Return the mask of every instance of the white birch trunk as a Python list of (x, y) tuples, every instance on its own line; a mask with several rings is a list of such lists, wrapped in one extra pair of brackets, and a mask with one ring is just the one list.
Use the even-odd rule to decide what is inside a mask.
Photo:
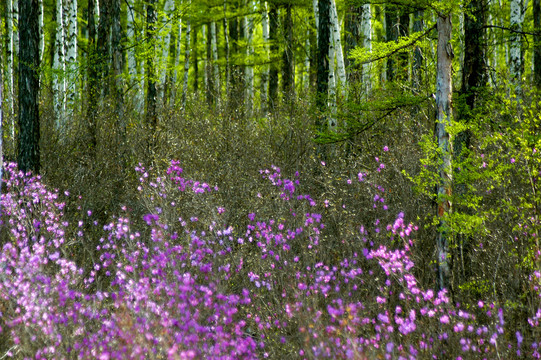
[(521, 35), (516, 32), (522, 31), (522, 0), (511, 0), (510, 9), (510, 27), (512, 31), (510, 39), (509, 52), (509, 69), (511, 81), (514, 86), (514, 91), (517, 96), (519, 96), (521, 89)]
[(211, 39), (211, 43), (212, 55), (213, 65), (214, 87), (216, 99), (220, 100), (220, 91), (221, 87), (220, 82), (220, 77), (218, 61), (217, 35), (216, 32), (216, 23), (212, 21), (210, 25)]
[(436, 95), (437, 119), (437, 138), (441, 159), (441, 164), (439, 168), (440, 183), (438, 185), (438, 214), (440, 226), (436, 242), (437, 248), (439, 277), (438, 282), (440, 289), (447, 288), (449, 284), (450, 272), (448, 260), (448, 234), (446, 230), (446, 218), (451, 211), (452, 207), (450, 198), (452, 191), (452, 169), (451, 165), (452, 155), (452, 144), (448, 128), (451, 122), (452, 110), (451, 97), (452, 99), (452, 68), (453, 52), (451, 42), (452, 25), (451, 24), (451, 14), (444, 17), (439, 16), (437, 22), (438, 35), (437, 54), (437, 72)]
[[(363, 46), (370, 54), (372, 51), (372, 19), (371, 4), (365, 4), (362, 8), (361, 31), (363, 35)], [(362, 65), (362, 80), (364, 84), (366, 90), (366, 94), (368, 94), (372, 88), (371, 63), (367, 63)]]
[(342, 47), (341, 40), (341, 33), (340, 24), (337, 12), (335, 0), (331, 0), (331, 30), (332, 42), (334, 45), (336, 57), (336, 70), (335, 83), (338, 76), (339, 82), (339, 87), (341, 90), (341, 95), (345, 97), (345, 90), (347, 85), (347, 81), (344, 60)]
[[(208, 89), (209, 85), (208, 80), (209, 82), (207, 71), (209, 64), (208, 65), (207, 60), (206, 56), (204, 61), (203, 59), (204, 64), (205, 64), (203, 68), (203, 76), (204, 90)], [(205, 44), (204, 49), (208, 48), (207, 47), (207, 40), (208, 42), (207, 35), (207, 25), (203, 24), (201, 28), (202, 35), (202, 40)], [(197, 46), (197, 44), (194, 45)]]
[(14, 140), (15, 138), (14, 130), (15, 128), (13, 113), (14, 109), (14, 99), (15, 95), (14, 90), (14, 53), (15, 37), (17, 36), (17, 32), (15, 30), (14, 23), (13, 2), (18, 0), (7, 0), (7, 37), (8, 41), (7, 46), (7, 80), (8, 88), (6, 92), (7, 96), (8, 110), (8, 117), (12, 117), (13, 124), (12, 129), (12, 136)]
[[(269, 61), (269, 50), (268, 46), (269, 38), (269, 20), (267, 8), (267, 2), (261, 1), (262, 30), (262, 34), (264, 43), (264, 56), (265, 60)], [(261, 111), (264, 117), (268, 110), (268, 101), (267, 97), (268, 91), (269, 65), (265, 64), (262, 71), (261, 76), (261, 88), (260, 93)]]
[(54, 75), (53, 78), (53, 99), (57, 129), (61, 129), (64, 125), (65, 107), (65, 86), (66, 88), (65, 79), (65, 50), (64, 46), (65, 42), (64, 29), (64, 24), (63, 5), (62, 0), (56, 0), (56, 17), (57, 21), (54, 53), (53, 62)]
[(158, 89), (158, 98), (163, 100), (165, 102), (164, 92), (165, 90), (167, 73), (168, 71), (168, 64), (171, 34), (171, 27), (169, 19), (171, 15), (174, 10), (175, 5), (173, 0), (166, 0), (164, 6), (164, 13), (162, 19), (162, 28), (160, 32), (165, 31), (165, 38), (159, 35), (158, 40), (162, 47), (162, 51), (160, 65), (160, 77)]
[[(253, 63), (254, 52), (253, 45), (253, 39), (254, 21), (253, 16), (245, 16), (245, 23), (247, 27), (245, 33), (246, 34), (247, 46), (246, 53), (249, 64), (245, 68), (245, 75), (246, 97), (245, 101), (246, 111), (246, 115), (250, 118), (252, 114), (253, 102), (253, 91), (254, 93), (253, 85), (254, 71), (252, 63)], [(248, 4), (250, 13), (251, 13), (254, 7), (253, 1), (249, 0)]]
[(41, 64), (43, 60), (45, 43), (44, 38), (44, 13), (43, 0), (39, 0), (39, 27), (40, 39), (39, 48), (40, 64)]
[(65, 62), (64, 69), (66, 72), (65, 81), (66, 101), (65, 110), (67, 110), (66, 118), (71, 118), (72, 116), (73, 108), (76, 102), (77, 86), (77, 77), (76, 73), (77, 65), (77, 0), (64, 0), (65, 4), (63, 12), (64, 18), (65, 50)]
[(170, 103), (174, 106), (176, 99), (177, 82), (178, 74), (178, 70), (180, 66), (181, 43), (182, 37), (182, 22), (180, 17), (178, 20), (178, 31), (175, 56), (171, 85), (171, 92)]
[(183, 111), (185, 110), (187, 94), (188, 90), (188, 77), (190, 62), (190, 55), (191, 51), (190, 44), (191, 32), (191, 28), (190, 19), (188, 19), (186, 26), (186, 42), (185, 55), (184, 70), (183, 87), (182, 100), (181, 107)]

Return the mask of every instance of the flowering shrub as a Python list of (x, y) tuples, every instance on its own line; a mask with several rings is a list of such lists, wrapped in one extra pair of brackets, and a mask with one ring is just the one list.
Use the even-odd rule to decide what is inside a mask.
[[(58, 191), (49, 191), (38, 178), (19, 173), (13, 164), (7, 166), (6, 192), (2, 194), (2, 250), (0, 254), (0, 329), (5, 340), (0, 354), (18, 358), (183, 359), (250, 359), (254, 358), (349, 359), (379, 358), (398, 359), (539, 358), (541, 307), (518, 327), (506, 323), (506, 305), (481, 300), (472, 304), (453, 304), (446, 291), (437, 292), (417, 282), (412, 254), (418, 245), (415, 240), (417, 229), (401, 211), (386, 225), (379, 217), (373, 219), (373, 225), (356, 224), (356, 230), (343, 239), (332, 239), (327, 234), (325, 215), (331, 204), (327, 199), (316, 199), (300, 192), (300, 173), (290, 179), (277, 167), (261, 171), (261, 176), (272, 186), (264, 190), (275, 197), (257, 196), (275, 203), (277, 217), (263, 217), (256, 208), (246, 214), (247, 228), (225, 223), (222, 219), (227, 210), (215, 202), (216, 187), (184, 178), (178, 162), (173, 161), (163, 175), (154, 178), (152, 172), (139, 165), (136, 170), (140, 175), (139, 196), (147, 211), (143, 218), (132, 220), (130, 211), (124, 206), (122, 214), (103, 227), (91, 268), (83, 268), (70, 259), (70, 247), (73, 242), (87, 240), (81, 223), (69, 224), (63, 219), (64, 204)], [(344, 179), (353, 191), (371, 191), (373, 212), (389, 214), (384, 188), (371, 182), (369, 173), (359, 172), (351, 179)], [(540, 272), (531, 275), (530, 282), (539, 302)], [(377, 158), (377, 174), (386, 170), (384, 163)], [(76, 234), (77, 239), (68, 239), (66, 234)]]

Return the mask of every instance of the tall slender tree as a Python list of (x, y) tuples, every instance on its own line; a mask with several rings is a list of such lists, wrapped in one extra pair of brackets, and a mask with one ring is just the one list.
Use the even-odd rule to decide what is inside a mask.
[[(270, 52), (271, 56), (277, 53), (279, 48), (278, 43), (278, 10), (275, 4), (269, 3), (270, 8), (268, 13), (269, 17), (269, 32)], [(268, 98), (269, 106), (272, 110), (276, 106), (278, 94), (278, 63), (271, 60), (270, 64), (269, 77), (269, 94)]]
[(522, 12), (522, 0), (511, 0), (510, 7), (510, 21), (511, 35), (509, 49), (509, 69), (512, 83), (514, 88), (513, 91), (519, 97), (521, 92), (522, 64), (521, 43), (522, 21), (523, 17)]
[(19, 82), (20, 86), (19, 93), (19, 148), (18, 163), (19, 169), (25, 172), (32, 171), (39, 174), (40, 168), (40, 150), (39, 146), (40, 134), (39, 109), (39, 6), (38, 0), (19, 0), (19, 8), (20, 12), (19, 23)]
[(534, 71), (534, 83), (537, 88), (541, 90), (541, 0), (533, 0), (533, 11), (534, 29), (535, 33), (534, 38), (534, 51), (533, 55)]
[(286, 99), (291, 99), (295, 88), (295, 69), (293, 47), (293, 30), (292, 7), (291, 1), (285, 5), (285, 12), (283, 20), (283, 30), (285, 39), (285, 43), (282, 58), (283, 71), (282, 72), (282, 86)]
[(450, 279), (449, 254), (449, 242), (446, 218), (451, 211), (452, 177), (451, 161), (452, 159), (452, 144), (448, 128), (450, 125), (452, 113), (452, 105), (451, 101), (452, 95), (452, 62), (454, 55), (451, 40), (452, 27), (451, 18), (451, 13), (445, 14), (438, 14), (437, 23), (438, 36), (437, 51), (436, 107), (436, 131), (438, 147), (441, 157), (441, 161), (439, 167), (439, 172), (440, 182), (438, 186), (438, 201), (437, 214), (439, 218), (439, 227), (436, 242), (438, 261), (438, 285), (440, 289), (448, 288)]
[[(325, 113), (327, 106), (329, 70), (329, 58), (328, 58), (330, 42), (330, 0), (318, 0), (318, 45), (317, 68), (317, 107), (321, 113)], [(318, 131), (324, 131), (326, 123), (325, 125), (324, 117), (319, 116), (316, 121), (316, 127)]]
[[(146, 108), (146, 124), (150, 129), (151, 133), (150, 136), (154, 136), (157, 126), (158, 121), (157, 112), (157, 90), (155, 76), (155, 61), (154, 57), (155, 53), (155, 36), (157, 16), (155, 7), (156, 5), (156, 0), (149, 0), (147, 3), (147, 16), (146, 37), (150, 44), (149, 47), (149, 53), (146, 58), (146, 71), (147, 85)], [(152, 146), (153, 142), (148, 144)]]

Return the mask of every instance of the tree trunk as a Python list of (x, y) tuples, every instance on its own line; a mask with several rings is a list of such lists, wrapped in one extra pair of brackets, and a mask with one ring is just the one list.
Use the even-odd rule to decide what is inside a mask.
[(295, 90), (294, 73), (294, 65), (293, 42), (293, 23), (291, 11), (292, 11), (292, 6), (290, 3), (286, 5), (285, 11), (285, 15), (283, 19), (283, 27), (285, 42), (284, 50), (282, 56), (282, 62), (283, 66), (282, 73), (282, 86), (284, 97), (288, 101), (292, 99)]
[[(420, 46), (416, 44), (414, 48), (413, 63), (412, 76), (413, 84), (413, 88), (416, 92), (420, 92), (421, 89), (422, 79), (423, 54)], [(423, 15), (423, 11), (421, 10), (416, 11), (414, 16), (413, 31), (418, 32), (422, 31), (424, 26)]]
[(19, 43), (20, 47), (19, 52), (19, 82), (20, 86), (19, 93), (19, 150), (18, 163), (19, 169), (24, 172), (31, 171), (37, 174), (40, 170), (40, 153), (39, 146), (40, 134), (39, 111), (39, 15), (39, 5), (38, 0), (19, 0), (19, 7), (20, 12), (19, 25)]
[(58, 130), (63, 129), (65, 116), (65, 90), (66, 86), (65, 51), (65, 42), (64, 9), (62, 0), (56, 0), (56, 27), (55, 48), (53, 60), (54, 77), (53, 78), (53, 101), (55, 114), (56, 126)]
[[(269, 34), (269, 18), (267, 10), (267, 2), (261, 0), (260, 4), (261, 4), (262, 29), (262, 33), (264, 45), (264, 58), (267, 62), (269, 59), (269, 47), (268, 49), (270, 39)], [(267, 95), (269, 90), (268, 82), (269, 78), (269, 65), (264, 63), (261, 75), (261, 81), (260, 79), (261, 87), (260, 93), (261, 113), (265, 116), (268, 111)]]
[[(361, 30), (363, 37), (363, 46), (370, 54), (372, 51), (372, 13), (370, 4), (364, 4), (362, 10), (362, 15)], [(372, 87), (371, 64), (367, 63), (368, 64), (363, 64), (362, 73), (362, 80), (367, 94), (369, 93)]]
[(14, 3), (18, 0), (7, 0), (7, 41), (7, 64), (6, 68), (7, 72), (7, 81), (8, 87), (6, 93), (8, 108), (7, 112), (8, 116), (12, 120), (11, 127), (11, 132), (12, 140), (15, 141), (15, 120), (14, 113), (15, 109), (14, 105), (15, 93), (15, 80), (14, 82), (15, 74), (15, 57), (14, 55), (16, 50), (14, 46), (16, 37), (18, 36), (18, 32), (15, 31), (14, 20)]
[(449, 243), (446, 218), (451, 212), (452, 176), (451, 160), (452, 158), (452, 145), (448, 128), (450, 124), (452, 113), (452, 105), (451, 101), (452, 95), (452, 61), (454, 56), (451, 41), (452, 24), (451, 23), (451, 14), (444, 16), (438, 16), (437, 23), (438, 34), (437, 57), (436, 108), (437, 106), (437, 122), (436, 127), (438, 147), (441, 152), (442, 159), (439, 168), (439, 172), (440, 182), (438, 186), (438, 207), (437, 212), (439, 219), (439, 226), (436, 247), (437, 245), (438, 267), (438, 285), (440, 289), (448, 288), (450, 277), (449, 262), (448, 264)]
[(331, 23), (331, 38), (335, 52), (336, 60), (336, 71), (335, 82), (337, 79), (340, 81), (339, 85), (341, 90), (342, 95), (345, 96), (345, 90), (347, 86), (347, 82), (344, 59), (341, 40), (341, 33), (340, 24), (336, 7), (335, 0), (331, 0), (331, 17), (330, 15)]
[(122, 77), (124, 66), (124, 60), (122, 48), (122, 32), (120, 14), (121, 8), (121, 0), (112, 0), (111, 25), (112, 23), (111, 36), (112, 56), (114, 77), (113, 86), (118, 130), (119, 128), (120, 142), (125, 136), (126, 130), (126, 126), (124, 114), (124, 101), (123, 97), (124, 91), (123, 77)]
[(78, 89), (77, 78), (78, 59), (77, 58), (78, 53), (77, 44), (77, 32), (78, 28), (77, 17), (77, 0), (65, 0), (64, 16), (65, 52), (65, 67), (66, 73), (65, 77), (66, 91), (66, 112), (67, 119), (71, 119), (73, 116), (73, 112), (76, 102)]
[[(146, 58), (147, 97), (146, 100), (147, 104), (146, 119), (146, 124), (149, 128), (151, 133), (150, 137), (154, 137), (158, 121), (156, 108), (157, 104), (157, 91), (155, 79), (155, 25), (157, 18), (155, 8), (156, 0), (149, 0), (147, 3), (147, 18), (146, 37), (150, 44), (149, 49), (149, 53)], [(149, 147), (153, 147), (153, 139), (149, 141)]]
[(360, 80), (358, 72), (354, 68), (354, 64), (350, 62), (348, 55), (350, 51), (360, 45), (362, 33), (363, 19), (363, 6), (359, 5), (352, 5), (348, 7), (345, 18), (345, 36), (344, 51), (347, 55), (344, 59), (344, 64), (346, 68), (347, 77), (348, 81), (354, 80)]
[(522, 31), (522, 0), (511, 0), (510, 9), (510, 25), (511, 31), (509, 50), (509, 68), (512, 84), (514, 88), (514, 93), (520, 98), (521, 90), (522, 64), (521, 59), (521, 36), (520, 32)]
[[(317, 99), (316, 99), (318, 110), (323, 114), (326, 112), (328, 91), (329, 69), (329, 60), (328, 56), (330, 46), (329, 42), (330, 38), (330, 0), (318, 0), (318, 16), (319, 20), (318, 25), (318, 37), (317, 76)], [(316, 127), (318, 131), (324, 131), (325, 127), (324, 116), (319, 116), (316, 121)]]
[(199, 75), (198, 48), (198, 29), (196, 28), (192, 30), (193, 38), (192, 42), (193, 66), (194, 71), (193, 82), (193, 93), (197, 98), (199, 94)]
[(99, 7), (99, 21), (96, 47), (97, 47), (96, 57), (97, 65), (96, 64), (98, 82), (101, 82), (100, 96), (103, 98), (109, 94), (109, 77), (110, 49), (110, 40), (111, 32), (110, 34), (111, 22), (111, 10), (112, 0), (101, 0)]
[(206, 93), (206, 101), (209, 106), (214, 106), (214, 96), (213, 98), (214, 90), (214, 81), (212, 73), (212, 67), (213, 69), (212, 62), (212, 36), (210, 28), (210, 24), (206, 25), (207, 29), (206, 36), (206, 54), (205, 69), (206, 87), (205, 86)]
[(541, 89), (541, 33), (540, 35), (541, 27), (541, 0), (533, 0), (533, 7), (534, 29), (535, 33), (533, 43), (534, 41), (534, 52), (533, 56), (534, 70), (534, 83), (537, 89)]
[(277, 37), (278, 31), (278, 15), (276, 5), (270, 3), (269, 20), (269, 34), (270, 50), (271, 58), (269, 76), (269, 94), (268, 98), (269, 102), (269, 108), (272, 109), (277, 105), (278, 85), (278, 65), (277, 61), (272, 61), (272, 55), (278, 53), (278, 41)]
[[(253, 110), (254, 86), (254, 68), (253, 64), (254, 60), (253, 35), (254, 25), (254, 20), (252, 15), (245, 17), (246, 33), (247, 45), (246, 52), (248, 63), (245, 68), (245, 76), (246, 96), (245, 94), (246, 99), (245, 104), (247, 117), (251, 117)], [(248, 4), (250, 12), (254, 12), (251, 1)]]

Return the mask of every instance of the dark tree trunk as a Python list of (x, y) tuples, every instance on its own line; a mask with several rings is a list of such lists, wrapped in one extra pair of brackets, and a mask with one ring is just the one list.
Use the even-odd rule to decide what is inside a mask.
[[(330, 42), (330, 0), (319, 0), (318, 3), (319, 9), (318, 42), (317, 71), (317, 107), (323, 114), (325, 111), (327, 106), (328, 90), (329, 66), (329, 61), (328, 57)], [(316, 126), (319, 131), (323, 131), (325, 129), (326, 125), (322, 117), (318, 117), (316, 121)]]
[[(413, 82), (413, 87), (417, 93), (421, 90), (422, 79), (423, 54), (420, 46), (416, 45), (414, 49), (413, 62), (412, 76)], [(415, 12), (413, 27), (413, 31), (418, 32), (422, 31), (424, 26), (423, 16), (424, 14), (422, 10), (419, 10)]]
[(362, 10), (362, 6), (359, 5), (355, 6), (350, 6), (346, 14), (345, 21), (345, 32), (344, 55), (344, 62), (346, 69), (346, 73), (349, 81), (358, 79), (358, 72), (353, 70), (353, 64), (350, 60), (348, 56), (351, 50), (357, 47), (362, 36), (361, 32)]
[(536, 34), (534, 37), (534, 53), (533, 57), (534, 65), (534, 83), (537, 88), (541, 90), (541, 34), (539, 33), (541, 30), (541, 0), (534, 0), (533, 3), (534, 30)]
[(109, 75), (110, 51), (110, 40), (111, 14), (112, 0), (100, 0), (99, 5), (100, 15), (98, 27), (96, 61), (97, 59), (97, 79), (102, 85), (100, 90), (101, 96), (106, 96), (109, 92), (109, 86), (108, 81), (103, 81), (104, 79), (108, 79)]
[[(471, 16), (465, 15), (464, 28), (464, 61), (462, 69), (462, 84), (461, 93), (465, 102), (461, 109), (459, 116), (462, 121), (469, 122), (472, 110), (475, 108), (479, 93), (481, 89), (485, 84), (487, 76), (485, 27), (487, 19), (487, 12), (488, 4), (487, 0), (473, 0), (467, 5)], [(455, 153), (459, 157), (463, 148), (470, 148), (471, 134), (468, 130), (458, 134), (455, 143)]]
[(151, 131), (151, 136), (154, 136), (157, 125), (157, 114), (156, 109), (157, 95), (157, 91), (155, 79), (155, 67), (154, 63), (155, 61), (154, 57), (155, 51), (155, 22), (156, 24), (155, 0), (149, 0), (147, 3), (147, 24), (146, 33), (147, 41), (151, 43), (149, 54), (146, 59), (147, 92), (147, 100), (146, 123)]
[(282, 57), (283, 61), (282, 79), (282, 83), (284, 94), (287, 99), (291, 99), (293, 93), (295, 89), (294, 72), (295, 70), (294, 65), (293, 42), (293, 24), (291, 10), (292, 10), (292, 6), (289, 2), (286, 6), (286, 11), (283, 24), (284, 28), (285, 46)]
[(19, 0), (19, 93), (18, 97), (19, 101), (19, 150), (18, 163), (19, 169), (25, 172), (31, 171), (37, 174), (40, 170), (40, 153), (39, 146), (40, 134), (39, 111), (39, 5), (38, 0)]
[[(399, 37), (409, 35), (409, 13), (408, 13), (402, 9), (399, 9), (394, 5), (387, 4), (385, 11), (386, 33), (386, 42), (397, 41)], [(387, 81), (399, 80), (404, 78), (403, 74), (407, 74), (407, 71), (402, 71), (407, 68), (407, 53), (403, 53), (394, 57), (390, 56), (387, 60)]]
[(122, 76), (124, 65), (124, 60), (122, 48), (122, 32), (120, 12), (121, 0), (112, 0), (112, 12), (111, 16), (112, 32), (111, 40), (112, 40), (113, 61), (114, 77), (114, 97), (117, 119), (117, 124), (119, 128), (119, 136), (124, 137), (126, 130), (126, 125), (124, 121), (123, 106), (123, 87)]
[(272, 109), (276, 106), (277, 102), (278, 86), (278, 66), (277, 62), (272, 60), (273, 55), (277, 53), (279, 48), (278, 45), (278, 41), (277, 37), (278, 33), (278, 14), (277, 9), (275, 4), (269, 3), (270, 8), (269, 13), (269, 36), (270, 46), (271, 60), (269, 74), (269, 108)]

